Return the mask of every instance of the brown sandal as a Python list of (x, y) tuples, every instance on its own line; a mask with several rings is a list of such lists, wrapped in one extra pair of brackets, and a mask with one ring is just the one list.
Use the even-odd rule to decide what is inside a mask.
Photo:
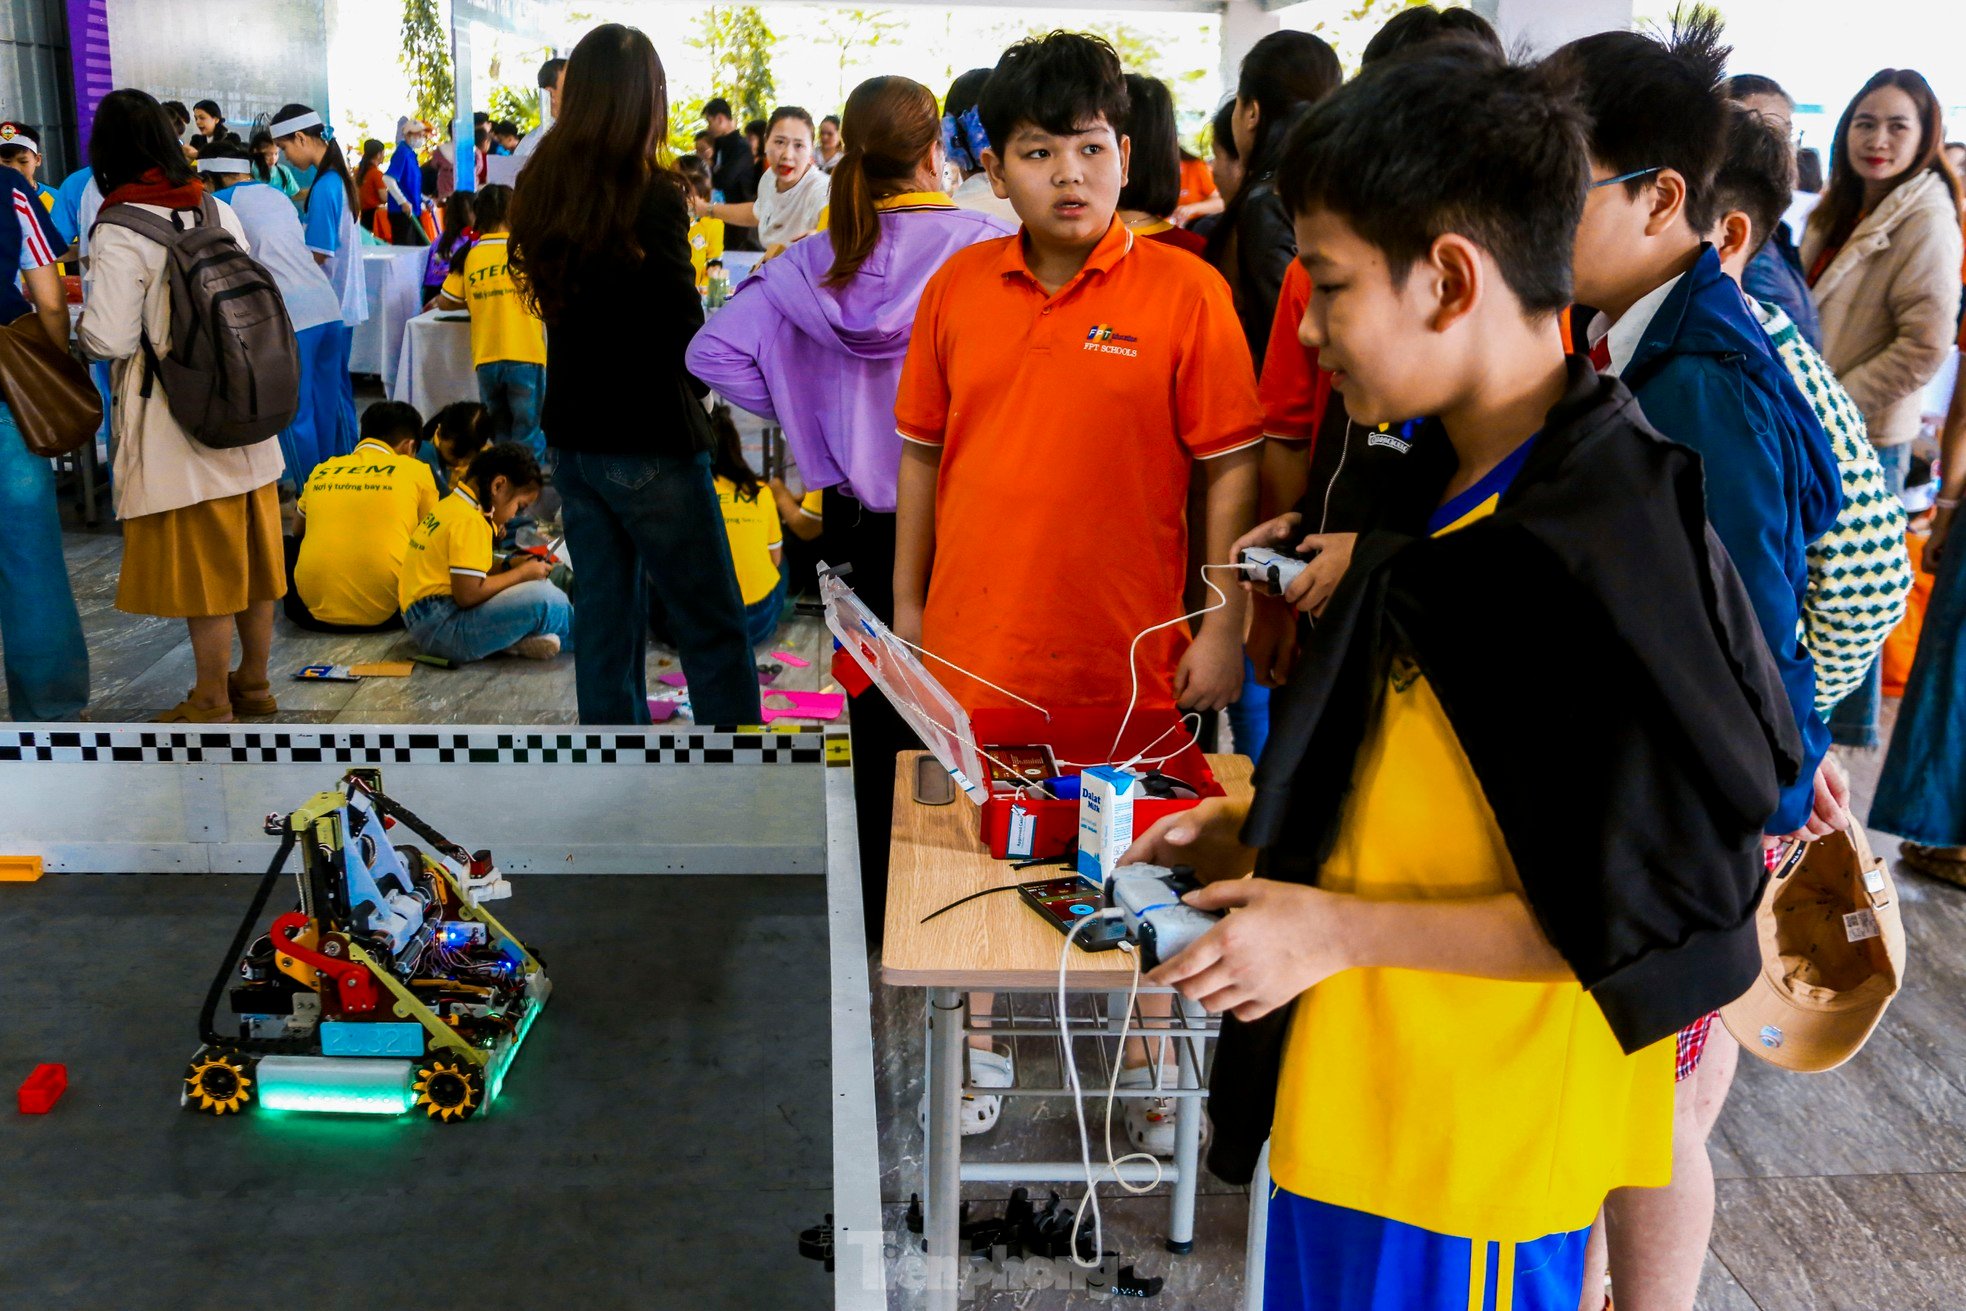
[(188, 696), (176, 706), (156, 716), (152, 722), (163, 723), (199, 723), (222, 724), (233, 722), (233, 708), (209, 709), (198, 706)]
[(268, 716), (277, 713), (279, 704), (271, 692), (270, 684), (266, 684), (257, 689), (246, 688), (238, 680), (238, 671), (228, 674), (228, 690), (232, 712), (238, 715), (253, 716)]

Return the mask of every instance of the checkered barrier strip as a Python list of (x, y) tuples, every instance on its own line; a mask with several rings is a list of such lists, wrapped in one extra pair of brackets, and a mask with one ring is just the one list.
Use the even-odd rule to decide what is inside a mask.
[(156, 728), (0, 731), (0, 762), (108, 763), (331, 764), (358, 765), (417, 764), (660, 764), (821, 765), (826, 762), (825, 738), (818, 732), (685, 732), (476, 730), (472, 731), (359, 729), (324, 731)]

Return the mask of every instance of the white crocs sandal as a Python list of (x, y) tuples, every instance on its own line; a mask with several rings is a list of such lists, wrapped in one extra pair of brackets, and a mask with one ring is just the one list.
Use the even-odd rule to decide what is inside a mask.
[[(1160, 1157), (1171, 1157), (1175, 1151), (1176, 1128), (1176, 1100), (1166, 1096), (1124, 1097), (1120, 1102), (1127, 1134), (1134, 1150)], [(1116, 1088), (1121, 1091), (1154, 1089), (1154, 1070), (1150, 1065), (1125, 1067), (1120, 1072)], [(1174, 1070), (1166, 1070), (1164, 1080), (1171, 1081), (1175, 1076)]]
[[(968, 1063), (968, 1084), (982, 1088), (1007, 1088), (1015, 1085), (1015, 1063), (1008, 1050), (966, 1048)], [(1001, 1115), (1002, 1097), (994, 1094), (966, 1092), (962, 1098), (960, 1115), (961, 1135), (966, 1138), (986, 1133), (994, 1127)], [(918, 1108), (918, 1120), (926, 1136), (928, 1115), (928, 1092), (925, 1086)]]

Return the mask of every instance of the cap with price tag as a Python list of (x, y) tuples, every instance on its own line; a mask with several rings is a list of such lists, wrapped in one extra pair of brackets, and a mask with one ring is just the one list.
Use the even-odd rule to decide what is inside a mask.
[(1884, 860), (1873, 853), (1860, 824), (1852, 823), (1849, 829), (1806, 844), (1772, 874), (1757, 913), (1757, 932), (1763, 959), (1762, 972), (1748, 993), (1721, 1011), (1724, 1025), (1748, 1052), (1787, 1070), (1818, 1073), (1840, 1065), (1861, 1049), (1901, 986), (1906, 946), (1896, 891)]

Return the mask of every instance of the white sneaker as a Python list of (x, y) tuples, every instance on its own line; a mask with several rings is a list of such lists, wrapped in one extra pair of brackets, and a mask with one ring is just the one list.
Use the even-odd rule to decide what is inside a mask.
[[(1015, 1084), (1014, 1061), (1008, 1049), (983, 1049), (965, 1047), (968, 1058), (968, 1083), (978, 1087), (1007, 1088)], [(986, 1133), (995, 1126), (1001, 1114), (1002, 1096), (984, 1093), (965, 1093), (962, 1098), (960, 1113), (961, 1135), (966, 1138)], [(918, 1108), (918, 1120), (926, 1136), (928, 1119), (928, 1091), (925, 1086)]]
[(561, 652), (561, 640), (556, 634), (541, 634), (525, 638), (507, 649), (508, 653), (525, 658), (539, 660), (547, 660), (555, 658)]
[[(1175, 1149), (1176, 1127), (1176, 1099), (1163, 1096), (1121, 1098), (1120, 1104), (1128, 1137), (1135, 1151), (1148, 1153), (1157, 1157), (1171, 1157)], [(1117, 1085), (1119, 1091), (1149, 1089), (1155, 1087), (1153, 1070), (1149, 1065), (1121, 1069)], [(1173, 1069), (1164, 1069), (1162, 1087), (1169, 1085), (1176, 1077)]]

